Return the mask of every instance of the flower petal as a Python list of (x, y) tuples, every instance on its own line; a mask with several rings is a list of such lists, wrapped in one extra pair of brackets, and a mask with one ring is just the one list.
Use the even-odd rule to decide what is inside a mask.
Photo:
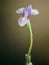
[(32, 5), (29, 5), (27, 9), (29, 9), (31, 12), (32, 8)]
[(27, 9), (26, 7), (23, 12), (23, 16), (27, 17), (29, 19), (31, 15), (32, 7), (30, 4)]
[(27, 17), (28, 15), (28, 10), (26, 9), (24, 9), (23, 14), (23, 16)]
[(32, 7), (30, 4), (27, 9), (26, 7), (23, 12), (23, 15), (28, 18), (30, 18)]
[(23, 13), (24, 8), (21, 8), (17, 10), (16, 11), (17, 14)]
[(34, 15), (38, 15), (39, 13), (37, 9), (32, 9), (31, 14)]
[(22, 27), (25, 26), (25, 24), (26, 24), (28, 19), (24, 17), (20, 17), (18, 20), (19, 27), (20, 26)]

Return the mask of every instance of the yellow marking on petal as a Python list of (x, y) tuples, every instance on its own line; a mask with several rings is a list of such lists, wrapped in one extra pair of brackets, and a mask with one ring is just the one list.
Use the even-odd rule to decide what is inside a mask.
[(33, 9), (30, 11), (34, 12), (36, 10)]
[(21, 19), (24, 20), (26, 18), (24, 17)]

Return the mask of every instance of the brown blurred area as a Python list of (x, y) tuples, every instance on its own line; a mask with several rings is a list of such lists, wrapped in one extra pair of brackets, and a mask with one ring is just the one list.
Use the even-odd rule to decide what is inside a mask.
[(31, 4), (33, 7), (33, 8), (38, 9), (40, 14), (35, 16), (31, 16), (30, 19), (32, 27), (33, 35), (33, 40), (34, 38), (32, 52), (31, 53), (32, 59), (32, 63), (35, 65), (49, 65), (49, 0), (1, 0), (1, 37), (0, 38), (1, 42), (0, 45), (1, 43), (0, 48), (1, 48), (0, 51), (1, 51), (0, 54), (0, 59), (1, 63), (0, 61), (1, 64), (0, 65), (21, 65), (19, 64), (24, 65), (25, 61), (25, 53), (27, 53), (29, 46), (29, 41), (30, 43), (29, 38), (29, 33), (27, 29), (25, 28), (27, 27), (20, 27), (17, 22), (18, 22), (18, 19), (20, 16), (16, 14), (16, 9), (23, 7), (26, 7)]

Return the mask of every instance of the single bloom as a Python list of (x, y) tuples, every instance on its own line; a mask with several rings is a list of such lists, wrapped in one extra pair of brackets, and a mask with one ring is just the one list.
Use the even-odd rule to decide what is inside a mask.
[(22, 15), (18, 20), (19, 27), (20, 26), (22, 27), (25, 26), (31, 15), (38, 15), (39, 13), (37, 9), (32, 9), (32, 5), (30, 5), (26, 8), (20, 8), (17, 10), (16, 11), (17, 14), (22, 14)]

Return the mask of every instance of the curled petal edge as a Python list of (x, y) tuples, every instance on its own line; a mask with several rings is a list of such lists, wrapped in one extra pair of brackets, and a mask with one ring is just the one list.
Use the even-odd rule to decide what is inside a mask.
[(17, 14), (23, 13), (24, 8), (21, 8), (17, 10), (16, 11)]
[(39, 13), (40, 12), (36, 9), (32, 9), (31, 12), (32, 15), (38, 15)]

